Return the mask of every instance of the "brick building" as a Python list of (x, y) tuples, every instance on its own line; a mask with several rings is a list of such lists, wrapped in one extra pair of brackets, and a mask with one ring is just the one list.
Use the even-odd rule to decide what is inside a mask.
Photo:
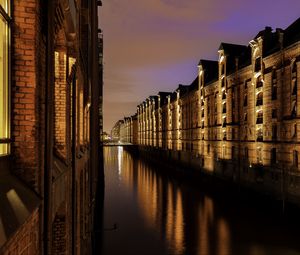
[(1, 0), (0, 5), (0, 147), (0, 173), (1, 177), (0, 194), (0, 254), (88, 254), (92, 248), (93, 204), (96, 188), (97, 172), (99, 168), (98, 156), (100, 141), (101, 125), (99, 111), (101, 105), (102, 79), (101, 59), (102, 45), (98, 41), (98, 24), (97, 5), (101, 5), (101, 1), (59, 0), (50, 1), (34, 0)]
[[(300, 104), (298, 99), (300, 95), (299, 83), (300, 75), (300, 18), (285, 29), (274, 29), (267, 27), (261, 31), (246, 45), (240, 45), (221, 43), (218, 52), (218, 61), (200, 60), (198, 77), (189, 85), (181, 85), (172, 93), (160, 93), (156, 96), (151, 96), (137, 107), (138, 129), (138, 142), (141, 148), (157, 148), (173, 159), (210, 174), (219, 175), (274, 194), (279, 198), (286, 198), (292, 201), (298, 201), (300, 195), (299, 148), (299, 128)], [(158, 144), (153, 141), (154, 137), (158, 137)]]

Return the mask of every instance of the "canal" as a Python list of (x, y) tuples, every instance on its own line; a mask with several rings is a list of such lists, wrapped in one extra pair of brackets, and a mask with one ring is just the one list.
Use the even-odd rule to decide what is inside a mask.
[(256, 202), (249, 198), (245, 198), (221, 189), (217, 192), (211, 192), (211, 189), (207, 190), (201, 183), (192, 182), (175, 178), (168, 173), (150, 165), (140, 159), (135, 158), (121, 147), (104, 147), (105, 189), (104, 214), (103, 224), (104, 230), (102, 245), (102, 255), (161, 255), (165, 254), (172, 255), (273, 255), (300, 255), (300, 229), (299, 216), (294, 214), (283, 216), (277, 207), (263, 201)]

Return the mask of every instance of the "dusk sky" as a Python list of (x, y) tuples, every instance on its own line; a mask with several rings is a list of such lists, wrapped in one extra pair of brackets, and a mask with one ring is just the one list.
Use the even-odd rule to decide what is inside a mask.
[(116, 121), (132, 115), (136, 112), (137, 105), (151, 95), (155, 95), (160, 91), (174, 91), (179, 84), (189, 84), (196, 77), (198, 60), (203, 59), (217, 59), (217, 51), (221, 42), (225, 42), (245, 45), (261, 30), (266, 26), (285, 28), (291, 23), (300, 17), (300, 0), (254, 0), (250, 1), (234, 0), (104, 0), (100, 18), (104, 37), (104, 131), (109, 132)]

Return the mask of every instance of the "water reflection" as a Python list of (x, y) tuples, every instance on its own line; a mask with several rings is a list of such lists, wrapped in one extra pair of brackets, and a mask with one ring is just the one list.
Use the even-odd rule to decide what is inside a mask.
[(103, 254), (144, 254), (153, 254), (224, 255), (260, 255), (277, 254), (292, 255), (300, 254), (300, 246), (297, 238), (298, 234), (299, 222), (293, 222), (293, 226), (278, 219), (249, 206), (236, 204), (229, 197), (220, 199), (210, 196), (199, 187), (173, 179), (161, 170), (154, 169), (139, 159), (133, 159), (131, 155), (120, 147), (105, 148), (106, 195), (104, 225), (109, 228), (113, 223), (118, 223), (118, 230), (104, 233), (104, 243)]

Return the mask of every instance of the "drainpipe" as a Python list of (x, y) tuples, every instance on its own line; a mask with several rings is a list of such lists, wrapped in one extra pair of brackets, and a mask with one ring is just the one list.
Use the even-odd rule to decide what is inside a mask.
[(52, 170), (53, 156), (52, 152), (53, 148), (53, 133), (54, 121), (53, 116), (54, 94), (54, 32), (53, 28), (54, 20), (54, 1), (47, 1), (47, 22), (46, 45), (46, 84), (45, 88), (46, 94), (47, 99), (45, 105), (45, 121), (46, 119), (45, 128), (45, 152), (44, 183), (44, 195), (43, 193), (44, 201), (44, 216), (43, 220), (44, 224), (43, 241), (43, 254), (47, 255), (51, 253), (51, 249), (52, 215), (52, 208), (51, 204), (52, 198)]

